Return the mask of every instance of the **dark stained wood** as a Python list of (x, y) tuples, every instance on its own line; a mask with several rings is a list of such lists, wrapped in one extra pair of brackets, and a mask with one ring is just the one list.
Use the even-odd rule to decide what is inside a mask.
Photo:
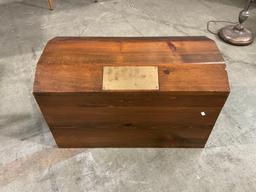
[(204, 147), (205, 140), (208, 136), (211, 129), (211, 127), (198, 127), (174, 127), (173, 126), (171, 130), (170, 127), (163, 129), (144, 128), (128, 127), (109, 127), (105, 129), (95, 129), (95, 127), (69, 128), (55, 128), (51, 130), (60, 147), (82, 147), (80, 146), (92, 147), (142, 147), (140, 148), (147, 147)]
[[(125, 124), (130, 123), (142, 126), (141, 124), (156, 126), (163, 124), (174, 125), (178, 124), (183, 125), (212, 125), (214, 124), (220, 110), (218, 107), (197, 107), (199, 108), (191, 107), (185, 108), (163, 107), (58, 107), (57, 111), (55, 107), (47, 107), (46, 109), (42, 107), (42, 112), (46, 111), (45, 113), (45, 117), (50, 126), (65, 126), (70, 127), (89, 125), (99, 125), (103, 126), (112, 124), (114, 125), (118, 124), (122, 125)], [(207, 116), (205, 117), (201, 116), (201, 112), (205, 112)]]
[[(229, 93), (229, 86), (224, 62), (218, 49), (213, 41), (205, 37), (140, 37), (134, 38), (120, 37), (116, 38), (96, 37), (57, 37), (48, 42), (40, 59), (37, 66), (34, 88), (34, 95), (59, 147), (203, 147), (226, 100)], [(158, 66), (159, 72), (159, 81), (160, 89), (156, 91), (102, 91), (102, 80), (103, 66)], [(201, 112), (207, 114), (202, 117)]]
[(90, 92), (88, 93), (35, 93), (36, 98), (38, 102), (43, 105), (52, 105), (50, 106), (58, 105), (62, 106), (88, 107), (98, 107), (121, 106), (137, 106), (135, 107), (143, 106), (147, 106), (156, 107), (154, 106), (163, 107), (195, 107), (199, 106), (204, 107), (211, 107), (220, 106), (224, 105), (227, 95), (223, 93), (219, 93), (219, 95), (188, 95), (180, 93), (180, 95), (172, 95), (168, 92), (143, 92), (139, 93), (127, 92)]
[[(102, 66), (113, 66), (122, 65), (135, 66), (133, 65), (159, 66), (160, 86), (160, 91), (181, 91), (183, 92), (194, 91), (198, 92), (207, 90), (215, 93), (228, 91), (228, 84), (226, 75), (224, 62), (214, 42), (206, 38), (181, 38), (183, 37), (169, 38), (160, 37), (158, 38), (55, 38), (48, 43), (38, 64), (34, 89), (35, 92), (91, 92), (101, 91), (102, 85)], [(170, 48), (170, 41), (174, 48)]]

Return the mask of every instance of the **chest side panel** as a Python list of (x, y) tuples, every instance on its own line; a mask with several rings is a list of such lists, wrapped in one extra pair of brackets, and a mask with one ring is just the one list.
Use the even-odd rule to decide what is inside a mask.
[[(226, 99), (227, 95), (211, 96), (204, 95), (190, 96), (192, 95), (169, 96), (165, 94), (160, 97), (156, 95), (152, 97), (144, 95), (139, 96), (131, 94), (123, 95), (116, 94), (112, 95), (100, 95), (100, 92), (98, 96), (75, 95), (55, 96), (43, 95), (36, 97), (40, 107), (53, 134), (57, 143), (61, 147), (151, 147), (203, 147), (207, 140), (210, 133)], [(143, 101), (144, 97), (146, 101)]]

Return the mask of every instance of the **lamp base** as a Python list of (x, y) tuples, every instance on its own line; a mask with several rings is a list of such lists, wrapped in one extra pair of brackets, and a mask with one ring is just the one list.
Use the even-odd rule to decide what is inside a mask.
[(240, 25), (237, 26), (231, 25), (227, 26), (226, 26), (222, 28), (221, 28), (218, 34), (221, 39), (226, 42), (233, 45), (243, 46), (248, 45), (252, 43), (254, 39), (252, 32), (249, 30)]

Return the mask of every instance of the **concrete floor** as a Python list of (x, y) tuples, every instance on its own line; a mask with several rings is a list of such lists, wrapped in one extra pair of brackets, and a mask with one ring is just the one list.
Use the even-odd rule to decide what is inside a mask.
[[(39, 191), (97, 191), (101, 192), (114, 191), (143, 191), (147, 192), (192, 191), (233, 191), (256, 191), (256, 43), (246, 47), (234, 47), (221, 42), (213, 35), (207, 32), (206, 25), (207, 20), (226, 20), (235, 21), (238, 13), (246, 0), (117, 0), (106, 0), (95, 3), (91, 0), (56, 0), (56, 9), (52, 11), (47, 11), (47, 0), (0, 0), (0, 150), (0, 191), (21, 191), (26, 192)], [(231, 94), (220, 116), (204, 149), (72, 149), (66, 150), (57, 148), (49, 129), (40, 113), (31, 93), (36, 63), (47, 41), (56, 36), (163, 36), (165, 35), (205, 35), (215, 40), (224, 56), (231, 86)], [(251, 16), (246, 25), (256, 32), (256, 12), (254, 8)]]

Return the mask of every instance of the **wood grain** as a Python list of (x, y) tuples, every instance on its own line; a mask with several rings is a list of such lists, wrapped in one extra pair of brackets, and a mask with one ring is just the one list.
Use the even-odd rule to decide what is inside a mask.
[(168, 128), (159, 130), (158, 129), (142, 128), (128, 128), (122, 129), (119, 127), (109, 127), (106, 129), (97, 129), (91, 127), (71, 129), (63, 128), (65, 129), (57, 128), (52, 129), (52, 132), (57, 142), (59, 147), (104, 147), (138, 147), (142, 148), (149, 147), (203, 147), (210, 133), (211, 127), (197, 127), (188, 128), (184, 127), (173, 127), (173, 129)]
[[(37, 65), (34, 87), (34, 95), (59, 147), (203, 147), (229, 94), (229, 87), (225, 64), (219, 51), (214, 42), (205, 37), (143, 37), (134, 38), (120, 37), (116, 38), (98, 37), (58, 37), (49, 41)], [(158, 66), (159, 84), (159, 90), (149, 91), (102, 91), (102, 80), (103, 66)]]
[[(224, 62), (214, 42), (206, 38), (190, 38), (184, 37), (168, 38), (161, 37), (157, 38), (53, 38), (47, 45), (38, 63), (34, 88), (34, 92), (93, 92), (102, 90), (102, 66), (134, 66), (138, 65), (143, 66), (159, 66), (160, 86), (160, 91), (181, 91), (185, 92), (192, 91), (201, 91), (224, 92), (228, 91), (228, 82)], [(173, 46), (170, 48), (170, 42)]]

